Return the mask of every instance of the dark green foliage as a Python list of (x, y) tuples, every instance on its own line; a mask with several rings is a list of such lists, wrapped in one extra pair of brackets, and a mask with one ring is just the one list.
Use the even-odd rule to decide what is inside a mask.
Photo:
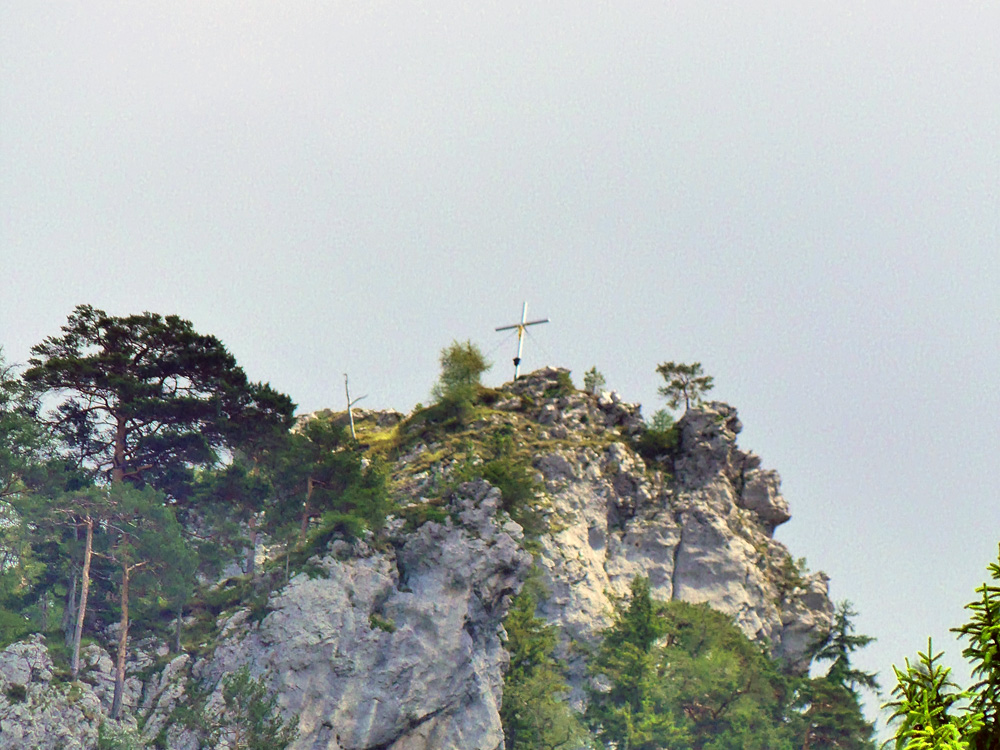
[(874, 726), (865, 719), (858, 696), (842, 685), (828, 679), (821, 677), (804, 681), (799, 693), (799, 699), (802, 709), (799, 732), (802, 738), (801, 747), (820, 748), (836, 748), (840, 750), (875, 750), (876, 744), (873, 739)]
[(608, 748), (642, 750), (790, 750), (794, 748), (871, 750), (872, 725), (865, 721), (858, 698), (851, 686), (870, 684), (870, 676), (852, 669), (840, 656), (868, 643), (867, 637), (852, 635), (850, 607), (844, 607), (830, 638), (819, 647), (838, 666), (833, 676), (811, 680), (786, 675), (760, 645), (748, 640), (730, 618), (705, 606), (676, 601), (661, 604), (651, 599), (648, 582), (638, 577), (633, 583), (629, 602), (617, 604), (614, 619), (589, 667), (596, 681), (585, 717), (597, 738)]
[(659, 387), (658, 392), (668, 399), (668, 405), (672, 408), (677, 408), (682, 402), (686, 410), (693, 404), (701, 403), (703, 395), (714, 387), (713, 378), (703, 374), (701, 363), (697, 362), (690, 364), (667, 362), (659, 365), (656, 370), (666, 380), (666, 385)]
[(556, 376), (556, 383), (546, 388), (543, 394), (544, 398), (558, 398), (570, 395), (575, 389), (570, 376), (569, 372), (559, 370)]
[(664, 747), (689, 747), (690, 736), (686, 728), (676, 723), (666, 676), (662, 649), (655, 648), (655, 644), (667, 631), (667, 624), (660, 612), (661, 608), (651, 600), (648, 580), (638, 577), (632, 582), (631, 597), (627, 606), (621, 603), (617, 604), (612, 626), (605, 631), (602, 643), (589, 666), (600, 687), (592, 689), (585, 717), (594, 734), (606, 747), (624, 750), (658, 750)]
[(443, 523), (449, 514), (447, 509), (439, 506), (428, 503), (423, 503), (400, 508), (397, 514), (406, 521), (406, 531), (412, 531), (428, 522)]
[(396, 629), (395, 623), (382, 617), (375, 613), (371, 613), (369, 616), (369, 627), (373, 629), (378, 629), (388, 633), (393, 633)]
[(190, 322), (177, 317), (146, 313), (118, 318), (88, 305), (78, 306), (62, 328), (63, 336), (49, 338), (32, 348), (33, 357), (23, 379), (40, 393), (57, 392), (63, 398), (48, 420), (68, 449), (68, 455), (80, 465), (115, 481), (151, 482), (165, 491), (184, 483), (192, 465), (204, 465), (213, 459), (214, 451), (290, 425), (294, 403), (266, 385), (250, 383), (230, 353), (215, 337), (196, 334)]
[(27, 698), (27, 689), (25, 685), (14, 683), (9, 683), (5, 691), (5, 695), (8, 701), (13, 704), (26, 702)]
[(814, 661), (831, 663), (825, 678), (857, 695), (859, 687), (876, 692), (879, 687), (875, 674), (856, 669), (851, 665), (851, 656), (855, 651), (872, 643), (875, 639), (869, 636), (854, 634), (853, 618), (859, 614), (853, 610), (850, 602), (842, 601), (837, 606), (832, 627), (814, 644), (811, 655)]
[(693, 747), (740, 750), (792, 748), (794, 739), (790, 724), (791, 686), (761, 645), (751, 642), (733, 622), (731, 618), (705, 606), (676, 601), (664, 605), (670, 631), (664, 647), (664, 656), (668, 665), (667, 674), (675, 691), (673, 699), (677, 718), (691, 733)]
[(568, 689), (562, 673), (562, 666), (555, 658), (556, 634), (554, 628), (535, 616), (536, 601), (529, 582), (520, 595), (515, 598), (504, 622), (507, 639), (504, 646), (510, 655), (510, 664), (504, 679), (503, 701), (500, 713), (507, 750), (555, 750), (559, 748), (571, 749), (582, 747), (586, 733), (565, 700)]
[(456, 483), (482, 478), (500, 490), (502, 497), (502, 507), (525, 531), (530, 536), (535, 536), (543, 530), (543, 523), (536, 507), (539, 491), (538, 483), (526, 458), (516, 452), (516, 434), (512, 425), (501, 425), (490, 436), (485, 447), (488, 457), (482, 461), (477, 460), (474, 446), (470, 444), (466, 450), (466, 462), (453, 469), (453, 478)]
[(98, 728), (98, 737), (97, 750), (142, 750), (146, 746), (140, 734), (136, 731), (122, 727), (115, 727), (103, 722)]
[(639, 436), (636, 443), (637, 451), (646, 459), (650, 461), (661, 460), (673, 452), (678, 443), (679, 435), (675, 421), (668, 411), (661, 409), (656, 412)]
[(24, 385), (15, 375), (12, 368), (6, 364), (0, 348), (0, 502), (25, 490), (28, 476), (39, 461), (45, 444), (43, 432), (37, 422), (37, 405)]
[[(874, 641), (872, 637), (854, 634), (853, 619), (857, 614), (846, 600), (838, 604), (832, 627), (813, 643), (810, 656), (814, 661), (831, 663), (823, 677), (803, 680), (799, 690), (800, 721), (803, 746), (823, 748), (828, 747), (850, 750), (874, 750), (874, 726), (865, 719), (861, 706), (860, 689), (878, 691), (878, 684), (875, 675), (854, 668), (851, 661), (854, 652)], [(803, 560), (792, 567), (796, 570), (806, 567)]]
[(223, 678), (223, 699), (225, 707), (221, 720), (215, 722), (210, 735), (214, 746), (225, 740), (230, 750), (285, 750), (298, 736), (298, 721), (296, 717), (286, 721), (281, 717), (276, 696), (269, 696), (263, 680), (251, 678), (248, 667), (243, 667), (235, 672)]
[(500, 456), (484, 463), (481, 468), (482, 477), (499, 489), (502, 495), (502, 508), (530, 535), (537, 535), (542, 529), (542, 522), (534, 505), (537, 499), (538, 487), (531, 469), (524, 462), (509, 456)]
[(388, 486), (387, 474), (384, 465), (374, 462), (362, 471), (359, 476), (336, 497), (332, 499), (329, 508), (322, 513), (318, 529), (310, 537), (313, 546), (325, 546), (329, 540), (338, 535), (350, 538), (360, 537), (365, 530), (377, 531), (381, 529), (392, 507)]

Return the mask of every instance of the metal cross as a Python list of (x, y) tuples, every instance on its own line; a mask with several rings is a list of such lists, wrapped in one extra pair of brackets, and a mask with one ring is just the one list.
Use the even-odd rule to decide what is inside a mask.
[(515, 368), (514, 373), (514, 381), (518, 379), (525, 330), (528, 326), (550, 322), (548, 318), (531, 321), (526, 321), (527, 307), (527, 303), (523, 302), (522, 315), (520, 323), (499, 327), (494, 330), (498, 331), (511, 330), (516, 328), (518, 333), (518, 340), (517, 355), (513, 360)]

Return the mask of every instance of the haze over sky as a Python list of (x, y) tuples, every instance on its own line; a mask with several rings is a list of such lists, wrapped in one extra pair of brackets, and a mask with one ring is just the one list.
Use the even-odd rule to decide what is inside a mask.
[(438, 2), (1, 2), (0, 13), (0, 342), (9, 361), (24, 362), (32, 345), (57, 331), (75, 305), (86, 302), (121, 315), (147, 310), (178, 314), (225, 341), (252, 379), (269, 381), (308, 410), (342, 406), (345, 371), (364, 406), (405, 410), (429, 398), (442, 346), (471, 337), (497, 362), (487, 382), (509, 380), (515, 343), (492, 329), (517, 320), (525, 299), (531, 316), (552, 318), (525, 342), (524, 370), (551, 364), (571, 367), (577, 384), (592, 364), (648, 416), (662, 406), (655, 367), (665, 360), (700, 361), (717, 382), (713, 396), (737, 406), (745, 426), (740, 442), (781, 473), (794, 518), (776, 536), (832, 579), (831, 596), (855, 602), (858, 630), (880, 639), (857, 658), (892, 688), (891, 665), (925, 647), (928, 634), (945, 646), (1000, 542), (1000, 293), (1000, 4), (981, 2)]

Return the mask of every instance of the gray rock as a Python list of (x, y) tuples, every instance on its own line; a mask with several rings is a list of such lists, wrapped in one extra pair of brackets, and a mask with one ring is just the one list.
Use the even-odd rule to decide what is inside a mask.
[(53, 665), (42, 636), (35, 635), (22, 642), (10, 645), (0, 653), (0, 750), (89, 750), (96, 744), (98, 727), (102, 719), (101, 703), (92, 688), (85, 683), (53, 683)]
[(794, 668), (805, 669), (804, 652), (810, 639), (829, 624), (832, 613), (824, 575), (813, 576), (806, 587), (788, 591), (782, 575), (789, 557), (787, 550), (771, 538), (774, 528), (790, 518), (777, 473), (759, 469), (760, 459), (738, 449), (735, 438), (742, 427), (733, 407), (714, 403), (690, 410), (680, 422), (681, 440), (674, 459), (677, 481), (673, 486), (647, 471), (644, 463), (624, 442), (611, 443), (600, 456), (589, 448), (556, 450), (535, 460), (549, 494), (551, 531), (542, 536), (539, 563), (549, 598), (540, 605), (540, 614), (561, 628), (563, 655), (570, 664), (575, 703), (582, 702), (585, 666), (573, 641), (594, 645), (614, 606), (610, 596), (625, 596), (636, 574), (649, 578), (654, 598), (703, 602), (731, 616), (750, 638), (770, 641), (774, 655), (787, 660)]
[(498, 514), (500, 494), (483, 481), (462, 486), (449, 507), (458, 524), (427, 523), (410, 535), (396, 539), (396, 552), (370, 552), (341, 559), (330, 556), (319, 561), (328, 577), (312, 579), (300, 574), (270, 602), (274, 610), (258, 625), (248, 625), (239, 613), (223, 625), (231, 637), (217, 648), (213, 660), (195, 671), (210, 682), (246, 663), (253, 673), (268, 676), (284, 711), (299, 716), (300, 737), (294, 750), (389, 748), (397, 750), (494, 750), (503, 744), (498, 711), (507, 656), (501, 644), (501, 621), (531, 565), (531, 556), (519, 548), (520, 527)]

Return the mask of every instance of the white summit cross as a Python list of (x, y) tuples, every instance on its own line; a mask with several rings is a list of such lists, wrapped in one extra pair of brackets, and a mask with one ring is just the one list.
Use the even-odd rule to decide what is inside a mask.
[(517, 329), (518, 335), (518, 340), (517, 355), (513, 360), (515, 368), (514, 373), (514, 380), (516, 381), (519, 375), (519, 369), (523, 345), (523, 340), (527, 326), (550, 322), (548, 318), (531, 321), (526, 321), (527, 309), (527, 303), (523, 302), (522, 315), (520, 323), (495, 328), (497, 332), (508, 330)]

